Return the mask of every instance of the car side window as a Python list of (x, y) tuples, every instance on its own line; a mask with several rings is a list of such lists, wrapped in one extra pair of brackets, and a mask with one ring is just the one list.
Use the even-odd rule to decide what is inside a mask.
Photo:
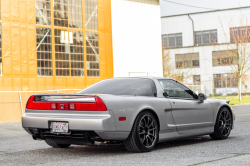
[(159, 80), (159, 82), (164, 90), (164, 92), (166, 92), (169, 97), (179, 98), (192, 99), (197, 99), (197, 95), (196, 95), (189, 89), (180, 83), (176, 81), (172, 80), (167, 80), (167, 79), (165, 80)]

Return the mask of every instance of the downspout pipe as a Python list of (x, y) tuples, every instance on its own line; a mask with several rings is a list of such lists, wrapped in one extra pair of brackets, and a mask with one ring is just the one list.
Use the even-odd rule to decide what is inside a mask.
[(192, 18), (191, 18), (189, 14), (188, 15), (188, 16), (192, 22), (193, 36), (193, 46), (195, 46), (195, 41), (194, 38), (195, 40), (194, 33), (194, 22)]

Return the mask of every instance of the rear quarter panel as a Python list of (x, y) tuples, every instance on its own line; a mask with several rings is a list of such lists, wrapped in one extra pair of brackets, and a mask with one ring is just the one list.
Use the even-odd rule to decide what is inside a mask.
[[(141, 111), (146, 110), (151, 110), (156, 114), (160, 124), (160, 130), (165, 130), (167, 127), (167, 123), (174, 124), (174, 123), (171, 111), (171, 106), (168, 99), (164, 98), (151, 97), (137, 96), (124, 96), (104, 95), (100, 95), (100, 96), (105, 103), (108, 109), (112, 111), (114, 115), (115, 126), (115, 130), (118, 131), (123, 131), (130, 132), (136, 118)], [(119, 117), (126, 117), (126, 121), (119, 121)]]

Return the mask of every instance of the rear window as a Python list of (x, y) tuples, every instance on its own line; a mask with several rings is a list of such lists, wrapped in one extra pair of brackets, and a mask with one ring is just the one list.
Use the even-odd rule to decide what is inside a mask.
[(118, 79), (114, 79), (104, 80), (97, 83), (79, 92), (81, 94), (85, 93), (96, 94), (104, 94), (121, 95), (125, 95), (144, 96), (156, 96), (156, 89), (155, 84), (152, 80), (148, 79), (125, 78), (124, 78), (120, 78)]

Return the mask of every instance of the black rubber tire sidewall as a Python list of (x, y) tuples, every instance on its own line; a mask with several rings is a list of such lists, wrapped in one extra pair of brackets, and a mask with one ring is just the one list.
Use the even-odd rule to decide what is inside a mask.
[[(228, 137), (230, 134), (232, 127), (233, 123), (233, 119), (232, 118), (233, 118), (229, 109), (225, 107), (222, 107), (219, 111), (217, 115), (215, 127), (214, 125), (214, 133), (210, 135), (211, 138), (217, 140), (222, 140), (228, 138)], [(223, 110), (224, 112), (226, 109), (231, 117), (231, 126), (229, 133), (227, 133), (229, 134), (225, 136), (220, 132), (219, 127), (219, 116)]]
[[(148, 111), (144, 111), (139, 114), (135, 121), (131, 132), (129, 136), (125, 142), (126, 142), (125, 145), (128, 150), (132, 152), (148, 152), (152, 150), (155, 147), (159, 137), (159, 130), (158, 123), (156, 118), (152, 113)], [(156, 129), (156, 136), (154, 144), (149, 148), (148, 148), (143, 145), (142, 144), (140, 140), (138, 129), (140, 121), (145, 115), (146, 115), (153, 119), (155, 123)]]
[(45, 141), (48, 145), (53, 147), (56, 148), (67, 148), (72, 144), (58, 144), (53, 141), (49, 140), (45, 140)]

